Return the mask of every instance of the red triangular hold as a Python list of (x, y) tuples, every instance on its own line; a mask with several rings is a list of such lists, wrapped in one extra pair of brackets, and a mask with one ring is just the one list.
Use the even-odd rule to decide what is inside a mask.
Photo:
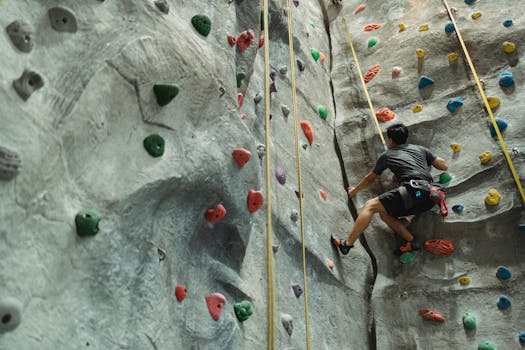
[(242, 167), (250, 160), (251, 156), (251, 152), (245, 149), (241, 148), (237, 148), (233, 150), (232, 155), (232, 156), (236, 162), (239, 166), (240, 167)]
[(211, 316), (215, 321), (219, 320), (220, 316), (221, 313), (226, 303), (226, 299), (223, 294), (217, 293), (212, 293), (214, 294), (207, 295), (205, 298), (209, 312)]
[(259, 209), (263, 206), (264, 201), (264, 197), (262, 192), (260, 191), (256, 191), (252, 189), (251, 188), (248, 194), (247, 201), (248, 210), (252, 213), (256, 212)]
[(183, 285), (177, 285), (175, 289), (175, 295), (178, 301), (181, 302), (186, 298), (187, 294), (187, 290), (185, 286)]
[(236, 38), (231, 35), (227, 35), (227, 39), (229, 44), (231, 47), (235, 46), (236, 42)]
[(226, 215), (226, 211), (225, 207), (221, 204), (219, 204), (213, 209), (208, 209), (206, 213), (205, 214), (205, 219), (210, 222), (216, 222), (222, 219)]
[(313, 127), (311, 123), (308, 121), (304, 120), (300, 122), (301, 127), (308, 141), (311, 146), (313, 142)]

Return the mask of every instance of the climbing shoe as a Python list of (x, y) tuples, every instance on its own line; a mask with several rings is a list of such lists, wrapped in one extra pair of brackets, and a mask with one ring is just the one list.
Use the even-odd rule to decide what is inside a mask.
[(399, 247), (399, 251), (402, 253), (418, 250), (422, 247), (414, 240), (411, 241), (406, 241)]
[(338, 238), (331, 235), (330, 240), (332, 245), (339, 249), (340, 252), (344, 255), (348, 254), (349, 250), (355, 246), (352, 245), (346, 245), (346, 244), (345, 240), (342, 240)]

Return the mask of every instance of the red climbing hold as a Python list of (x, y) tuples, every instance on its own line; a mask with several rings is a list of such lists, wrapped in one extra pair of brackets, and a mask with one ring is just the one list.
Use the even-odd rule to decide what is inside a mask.
[(370, 31), (381, 28), (381, 24), (379, 24), (373, 23), (375, 24), (370, 24), (364, 27), (364, 31)]
[(439, 322), (443, 322), (446, 320), (445, 319), (440, 313), (433, 309), (421, 309), (420, 308), (419, 313), (424, 319)]
[(250, 160), (251, 156), (251, 152), (245, 149), (241, 148), (237, 148), (233, 150), (232, 155), (233, 158), (239, 166), (240, 167), (242, 167)]
[(365, 75), (364, 78), (365, 83), (367, 83), (373, 79), (377, 74), (379, 71), (380, 65), (378, 64), (376, 64), (369, 69)]
[(221, 313), (226, 303), (226, 299), (223, 294), (217, 293), (212, 293), (214, 294), (207, 295), (205, 298), (209, 312), (211, 316), (215, 321), (219, 320), (220, 316)]
[(226, 210), (224, 206), (222, 204), (218, 204), (214, 209), (208, 209), (206, 213), (205, 214), (205, 219), (210, 222), (216, 222), (222, 219), (223, 219), (226, 214)]
[(243, 95), (240, 91), (237, 95), (237, 107), (240, 108), (242, 107), (243, 103), (244, 96)]
[(252, 189), (250, 189), (247, 198), (247, 202), (248, 210), (252, 213), (256, 212), (259, 209), (263, 206), (264, 201), (264, 197), (262, 192), (260, 191), (256, 191)]
[(300, 122), (301, 127), (310, 145), (313, 143), (313, 127), (311, 123), (308, 121), (304, 120)]
[(236, 38), (235, 37), (231, 35), (227, 35), (227, 39), (229, 44), (231, 47), (235, 46), (236, 42)]
[(366, 7), (366, 5), (362, 5), (358, 6), (354, 12), (354, 14), (357, 14), (363, 11)]
[(237, 39), (237, 47), (239, 51), (241, 53), (245, 51), (254, 41), (254, 34), (253, 30), (250, 29), (245, 31), (241, 33)]
[(320, 194), (324, 201), (325, 200), (327, 199), (327, 195), (325, 191), (321, 189), (320, 192)]
[(395, 114), (393, 111), (386, 107), (381, 107), (376, 113), (376, 118), (381, 122), (385, 122), (391, 120), (395, 118)]
[(263, 47), (264, 43), (264, 36), (262, 35), (261, 34), (258, 46), (259, 49)]
[(181, 302), (186, 298), (187, 294), (187, 290), (185, 286), (183, 285), (177, 285), (175, 289), (175, 293), (176, 299), (180, 302)]
[(454, 251), (454, 247), (452, 242), (450, 240), (442, 239), (431, 239), (433, 240), (429, 240), (425, 241), (424, 246), (425, 250), (435, 255), (446, 255), (450, 254)]

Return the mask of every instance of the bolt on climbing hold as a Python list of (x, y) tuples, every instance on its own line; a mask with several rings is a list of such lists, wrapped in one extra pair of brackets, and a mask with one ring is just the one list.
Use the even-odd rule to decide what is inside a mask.
[(499, 85), (502, 87), (510, 87), (514, 85), (515, 83), (513, 73), (508, 71), (506, 71), (499, 74)]
[(458, 54), (454, 52), (449, 54), (448, 54), (447, 58), (448, 58), (449, 63), (453, 63), (453, 62), (457, 61), (458, 57)]
[(294, 284), (293, 286), (292, 284), (292, 289), (294, 293), (294, 295), (298, 298), (302, 295), (303, 291), (301, 287), (301, 286), (297, 285), (299, 284)]
[(236, 76), (237, 88), (239, 88), (241, 87), (242, 83), (246, 76), (245, 73), (241, 72), (238, 72)]
[(291, 336), (293, 332), (293, 319), (291, 315), (282, 313), (284, 314), (281, 314), (281, 322), (286, 331), (289, 336)]
[(514, 43), (505, 41), (503, 44), (503, 51), (508, 54), (513, 53), (516, 49), (516, 44)]
[(226, 303), (226, 298), (220, 293), (214, 293), (209, 295), (205, 296), (205, 300), (208, 308), (208, 310), (211, 316), (215, 321), (219, 320), (220, 316), (221, 313)]
[(215, 208), (212, 209), (208, 209), (205, 214), (205, 219), (209, 222), (217, 222), (224, 218), (226, 214), (226, 210), (224, 206), (222, 204), (218, 204)]
[(211, 22), (210, 18), (205, 15), (204, 15), (199, 14), (192, 17), (191, 22), (194, 27), (198, 33), (205, 37), (207, 37), (209, 34), (211, 30)]
[(273, 81), (270, 85), (269, 90), (270, 88), (270, 94), (273, 93), (277, 93), (276, 83), (274, 82)]
[(243, 322), (249, 319), (249, 318), (253, 313), (253, 309), (251, 304), (247, 301), (242, 301), (237, 303), (236, 302), (233, 306), (234, 310), (236, 316), (239, 321)]
[(299, 69), (301, 73), (302, 72), (305, 70), (305, 64), (301, 59), (297, 59), (296, 61)]
[(423, 75), (423, 76), (420, 77), (420, 80), (418, 84), (418, 88), (421, 89), (422, 89), (428, 86), (434, 85), (434, 81), (432, 78)]
[(496, 96), (488, 96), (487, 98), (489, 105), (490, 108), (493, 109), (497, 108), (500, 104), (500, 99)]
[(504, 20), (502, 24), (503, 24), (503, 26), (508, 28), (509, 27), (513, 25), (513, 21), (511, 19), (508, 19)]
[(174, 84), (156, 84), (153, 86), (153, 90), (156, 97), (157, 102), (159, 106), (163, 107), (170, 103), (179, 93), (179, 87)]
[(464, 206), (461, 204), (457, 204), (452, 206), (452, 210), (457, 214), (461, 214), (464, 210)]
[(236, 38), (233, 36), (229, 34), (227, 36), (227, 40), (230, 46), (231, 47), (235, 46), (236, 42)]
[[(493, 343), (489, 341), (484, 341), (478, 344), (478, 350), (496, 350), (496, 346)], [(466, 1), (468, 0), (464, 0)]]
[(19, 172), (19, 169), (21, 165), (21, 161), (17, 152), (11, 150), (7, 148), (0, 146), (0, 179), (5, 181), (11, 180), (17, 176)]
[(392, 77), (396, 77), (400, 76), (402, 71), (401, 67), (395, 66), (392, 68), (392, 73), (391, 71)]
[(300, 3), (299, 4), (299, 0), (292, 0), (292, 1), (296, 8), (297, 7), (298, 7)]
[(492, 153), (490, 151), (486, 151), (479, 155), (479, 157), (481, 164), (487, 164), (492, 158)]
[(6, 28), (7, 33), (13, 44), (16, 48), (22, 52), (27, 53), (31, 52), (33, 45), (33, 29), (28, 23), (23, 21), (15, 20), (9, 24)]
[(44, 82), (41, 76), (37, 73), (33, 71), (28, 70), (24, 70), (24, 71), (19, 79), (13, 81), (12, 86), (19, 96), (21, 98), (26, 102), (32, 94), (37, 90), (44, 86)]
[(475, 0), (465, 0), (465, 3), (469, 5), (472, 5), (470, 4), (474, 3)]
[(165, 142), (163, 138), (159, 135), (157, 134), (152, 134), (148, 136), (143, 140), (143, 145), (147, 152), (153, 157), (160, 157), (164, 154), (165, 146)]
[(293, 222), (297, 222), (298, 218), (298, 213), (296, 211), (292, 211), (291, 215), (290, 213), (290, 218)]
[(288, 106), (286, 105), (281, 105), (281, 110), (284, 116), (287, 117), (288, 117), (288, 116), (290, 112), (290, 110)]
[(403, 23), (398, 23), (399, 32), (400, 31), (402, 31), (406, 30), (406, 25)]
[(279, 68), (279, 73), (282, 75), (286, 75), (288, 70), (287, 66), (284, 65)]
[(366, 73), (364, 77), (364, 79), (365, 83), (368, 83), (370, 81), (378, 74), (380, 66), (379, 64), (376, 64), (370, 68)]
[(381, 28), (382, 25), (380, 24), (375, 23), (367, 25), (364, 27), (364, 31), (371, 31)]
[(272, 249), (273, 253), (277, 253), (279, 249), (279, 246), (277, 245), (272, 245)]
[(354, 10), (354, 14), (357, 14), (363, 11), (366, 7), (366, 5), (362, 4), (360, 5)]
[(421, 49), (416, 49), (416, 53), (417, 57), (421, 59), (422, 58), (424, 58), (425, 54), (425, 50)]
[(476, 328), (476, 320), (475, 316), (468, 312), (464, 314), (462, 319), (464, 327), (468, 330), (472, 330)]
[(395, 118), (395, 114), (393, 111), (386, 107), (382, 107), (378, 109), (375, 114), (378, 121), (383, 122), (389, 121)]
[(264, 45), (265, 40), (264, 39), (264, 35), (261, 35), (259, 40), (258, 47), (259, 49), (263, 47)]
[(99, 230), (99, 224), (101, 217), (99, 213), (93, 210), (81, 210), (75, 217), (75, 221), (76, 229), (78, 236), (83, 237), (89, 236), (93, 236), (97, 234)]
[(421, 25), (418, 29), (419, 33), (420, 32), (428, 31), (429, 27), (429, 25), (427, 24), (423, 24), (425, 25)]
[(444, 184), (446, 184), (452, 180), (452, 176), (446, 172), (444, 172), (440, 174), (439, 179), (439, 183)]
[(518, 224), (518, 231), (523, 234), (525, 234), (525, 223), (522, 223)]
[(257, 151), (259, 159), (263, 160), (261, 159), (264, 157), (265, 153), (265, 145), (261, 144), (260, 143), (257, 147)]
[(237, 108), (241, 108), (243, 104), (244, 97), (242, 93), (240, 92), (238, 92), (237, 97)]
[(232, 152), (232, 156), (235, 161), (238, 165), (239, 167), (243, 167), (250, 159), (251, 157), (251, 153), (250, 151), (243, 148), (235, 148)]
[(378, 43), (378, 39), (374, 37), (373, 37), (368, 40), (368, 44), (367, 44), (369, 48), (373, 47)]
[(445, 29), (445, 33), (453, 33), (455, 31), (455, 27), (453, 23), (452, 22), (448, 22), (445, 26), (444, 31)]
[(245, 114), (240, 114), (240, 118), (241, 120), (245, 120), (247, 117), (247, 115)]
[(320, 54), (318, 50), (314, 48), (311, 48), (310, 52), (312, 57), (315, 61), (318, 61), (320, 56)]
[(510, 270), (508, 267), (504, 266), (499, 266), (496, 273), (496, 277), (501, 280), (506, 280), (510, 279), (512, 275)]
[(324, 63), (326, 58), (325, 54), (321, 52), (320, 51), (320, 55), (319, 59), (321, 63)]
[(188, 293), (186, 287), (183, 285), (177, 285), (175, 288), (175, 294), (176, 298), (179, 303), (183, 301), (186, 297)]
[(450, 146), (454, 153), (459, 153), (461, 150), (461, 145), (458, 143), (451, 143)]
[(431, 253), (435, 255), (448, 255), (453, 253), (454, 249), (454, 247), (453, 243), (449, 240), (443, 239), (433, 239), (425, 241), (424, 245), (424, 249)]
[(512, 305), (511, 301), (509, 297), (505, 295), (501, 295), (497, 303), (497, 307), (501, 310), (504, 310), (508, 309)]
[(411, 252), (404, 252), (400, 257), (400, 262), (404, 264), (410, 264), (414, 262), (417, 255), (418, 254), (414, 251), (409, 251)]
[[(507, 129), (508, 124), (504, 121), (500, 119), (495, 119), (497, 126), (501, 134), (502, 133)], [(491, 122), (489, 125), (489, 130), (492, 137), (496, 137), (497, 135), (496, 130), (493, 124)]]
[(470, 277), (468, 276), (463, 276), (459, 278), (459, 282), (462, 286), (466, 286), (470, 284)]
[(155, 0), (154, 3), (155, 5), (162, 13), (167, 14), (169, 13), (169, 5), (166, 0)]
[(73, 12), (65, 8), (61, 7), (53, 7), (48, 10), (48, 15), (50, 20), (51, 26), (55, 31), (61, 32), (65, 32), (76, 33), (78, 29), (77, 21)]
[(166, 258), (166, 251), (163, 249), (159, 247), (157, 249), (157, 253), (159, 257), (159, 263), (165, 260)]
[(300, 125), (310, 145), (312, 145), (313, 141), (314, 134), (313, 133), (313, 128), (312, 124), (308, 121), (306, 120), (302, 120), (300, 123)]
[(518, 337), (519, 341), (521, 344), (525, 344), (525, 332), (521, 332)]
[(444, 322), (445, 320), (444, 316), (442, 316), (439, 312), (434, 309), (420, 309), (419, 312), (420, 315), (426, 320), (434, 321), (439, 322)]
[(254, 38), (255, 34), (254, 34), (253, 30), (249, 29), (242, 32), (237, 39), (237, 48), (240, 53), (242, 53), (254, 42)]
[(459, 108), (462, 106), (463, 106), (463, 101), (461, 97), (456, 97), (449, 99), (449, 100), (447, 104), (447, 109), (452, 113), (453, 113)]
[(260, 209), (263, 205), (264, 201), (264, 197), (262, 192), (260, 191), (256, 191), (252, 189), (250, 189), (248, 193), (247, 199), (247, 203), (248, 209), (250, 213), (253, 213)]
[(482, 16), (482, 12), (478, 12), (480, 11), (472, 13), (471, 17), (474, 21), (475, 20), (481, 17)]
[(275, 81), (277, 73), (276, 71), (272, 69), (269, 75), (271, 80), (271, 81)]
[(412, 108), (413, 113), (418, 113), (422, 111), (423, 110), (423, 106), (421, 105), (417, 105), (413, 107), (413, 110)]
[(282, 185), (284, 185), (286, 182), (286, 175), (284, 169), (281, 167), (277, 167), (275, 173), (276, 178), (278, 182)]
[(262, 101), (263, 97), (260, 93), (257, 93), (254, 98), (254, 102), (255, 104), (259, 104)]
[(8, 297), (0, 300), (0, 334), (10, 332), (16, 329), (20, 325), (21, 321), (22, 311), (23, 307), (22, 303), (18, 300), (14, 298)]
[(335, 266), (334, 262), (331, 259), (327, 258), (326, 258), (326, 263), (328, 267), (329, 267), (332, 271)]
[(325, 191), (321, 189), (320, 188), (320, 192), (319, 190), (321, 196), (323, 200), (326, 200), (327, 199), (327, 195)]
[(326, 107), (322, 105), (318, 106), (318, 112), (320, 116), (323, 120), (326, 120), (327, 118), (328, 112)]
[(496, 189), (493, 188), (489, 190), (487, 196), (486, 196), (484, 201), (486, 205), (493, 206), (495, 206), (499, 204), (501, 199), (501, 195), (499, 193)]

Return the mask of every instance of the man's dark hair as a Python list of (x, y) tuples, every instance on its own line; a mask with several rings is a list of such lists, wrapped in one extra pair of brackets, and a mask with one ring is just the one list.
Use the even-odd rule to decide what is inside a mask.
[(408, 131), (407, 127), (403, 124), (399, 123), (400, 124), (395, 124), (388, 127), (387, 130), (387, 134), (388, 138), (390, 138), (394, 141), (396, 145), (401, 145), (405, 143), (408, 137)]

